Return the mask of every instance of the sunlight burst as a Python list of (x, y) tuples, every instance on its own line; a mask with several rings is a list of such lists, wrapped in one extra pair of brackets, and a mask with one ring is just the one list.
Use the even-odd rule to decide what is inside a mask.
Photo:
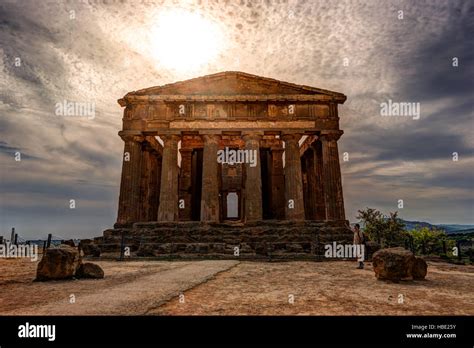
[(222, 45), (222, 33), (218, 24), (207, 19), (196, 13), (184, 11), (167, 11), (159, 14), (155, 25), (151, 31), (152, 53), (160, 66), (181, 72), (188, 71), (193, 71), (199, 68), (215, 59), (219, 53)]

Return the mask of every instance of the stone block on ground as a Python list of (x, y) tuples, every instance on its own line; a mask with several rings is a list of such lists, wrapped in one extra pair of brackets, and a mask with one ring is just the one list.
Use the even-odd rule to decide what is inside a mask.
[(420, 280), (425, 279), (427, 272), (428, 265), (427, 265), (426, 261), (421, 258), (417, 257), (410, 251), (400, 247), (392, 248), (382, 249), (374, 253), (372, 260), (374, 272), (377, 279), (386, 280), (398, 281), (402, 279), (411, 277), (415, 280)]
[(104, 272), (100, 266), (96, 264), (88, 262), (87, 262), (80, 265), (75, 275), (78, 278), (100, 279), (104, 278)]
[(372, 260), (374, 272), (377, 279), (397, 281), (404, 278), (410, 277), (415, 261), (415, 257), (412, 252), (400, 247), (392, 248), (382, 249), (374, 253)]
[(61, 245), (57, 248), (47, 248), (37, 268), (36, 280), (41, 281), (65, 279), (71, 279), (74, 275), (81, 262), (79, 253), (77, 249), (66, 245)]
[(417, 280), (421, 280), (425, 279), (427, 273), (427, 269), (428, 267), (426, 261), (421, 258), (417, 257), (416, 257), (414, 265), (413, 264), (412, 275), (413, 279)]

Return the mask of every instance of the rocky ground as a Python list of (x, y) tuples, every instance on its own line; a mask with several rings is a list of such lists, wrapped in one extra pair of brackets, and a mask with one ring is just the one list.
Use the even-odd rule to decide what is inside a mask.
[[(37, 264), (28, 260), (0, 259), (0, 315), (108, 315), (333, 315), (474, 315), (474, 266), (458, 266), (445, 263), (429, 262), (428, 275), (424, 281), (404, 281), (394, 283), (376, 280), (370, 263), (366, 263), (366, 270), (357, 270), (355, 262), (344, 261), (328, 262), (271, 262), (207, 261), (97, 261), (105, 272), (105, 279), (39, 282), (33, 282)], [(71, 303), (71, 298), (75, 298), (75, 303)]]

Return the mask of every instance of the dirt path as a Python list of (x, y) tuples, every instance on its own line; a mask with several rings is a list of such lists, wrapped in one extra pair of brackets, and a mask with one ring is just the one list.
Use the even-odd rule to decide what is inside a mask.
[[(227, 270), (237, 264), (237, 261), (201, 261), (197, 262), (128, 262), (124, 263), (112, 262), (97, 262), (105, 269), (106, 279), (99, 280), (64, 281), (25, 283), (12, 283), (1, 286), (0, 305), (4, 310), (9, 304), (13, 309), (0, 311), (4, 315), (145, 315), (151, 310), (190, 288), (207, 281), (220, 272)], [(75, 303), (70, 303), (71, 295), (75, 296)], [(15, 301), (7, 301), (10, 294)]]

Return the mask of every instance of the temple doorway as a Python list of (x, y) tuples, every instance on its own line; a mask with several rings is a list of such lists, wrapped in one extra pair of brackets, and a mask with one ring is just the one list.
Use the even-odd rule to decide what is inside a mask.
[(239, 219), (239, 197), (237, 193), (238, 192), (229, 192), (227, 193), (226, 202), (226, 209), (227, 207), (226, 214), (226, 219), (229, 220), (234, 220)]

